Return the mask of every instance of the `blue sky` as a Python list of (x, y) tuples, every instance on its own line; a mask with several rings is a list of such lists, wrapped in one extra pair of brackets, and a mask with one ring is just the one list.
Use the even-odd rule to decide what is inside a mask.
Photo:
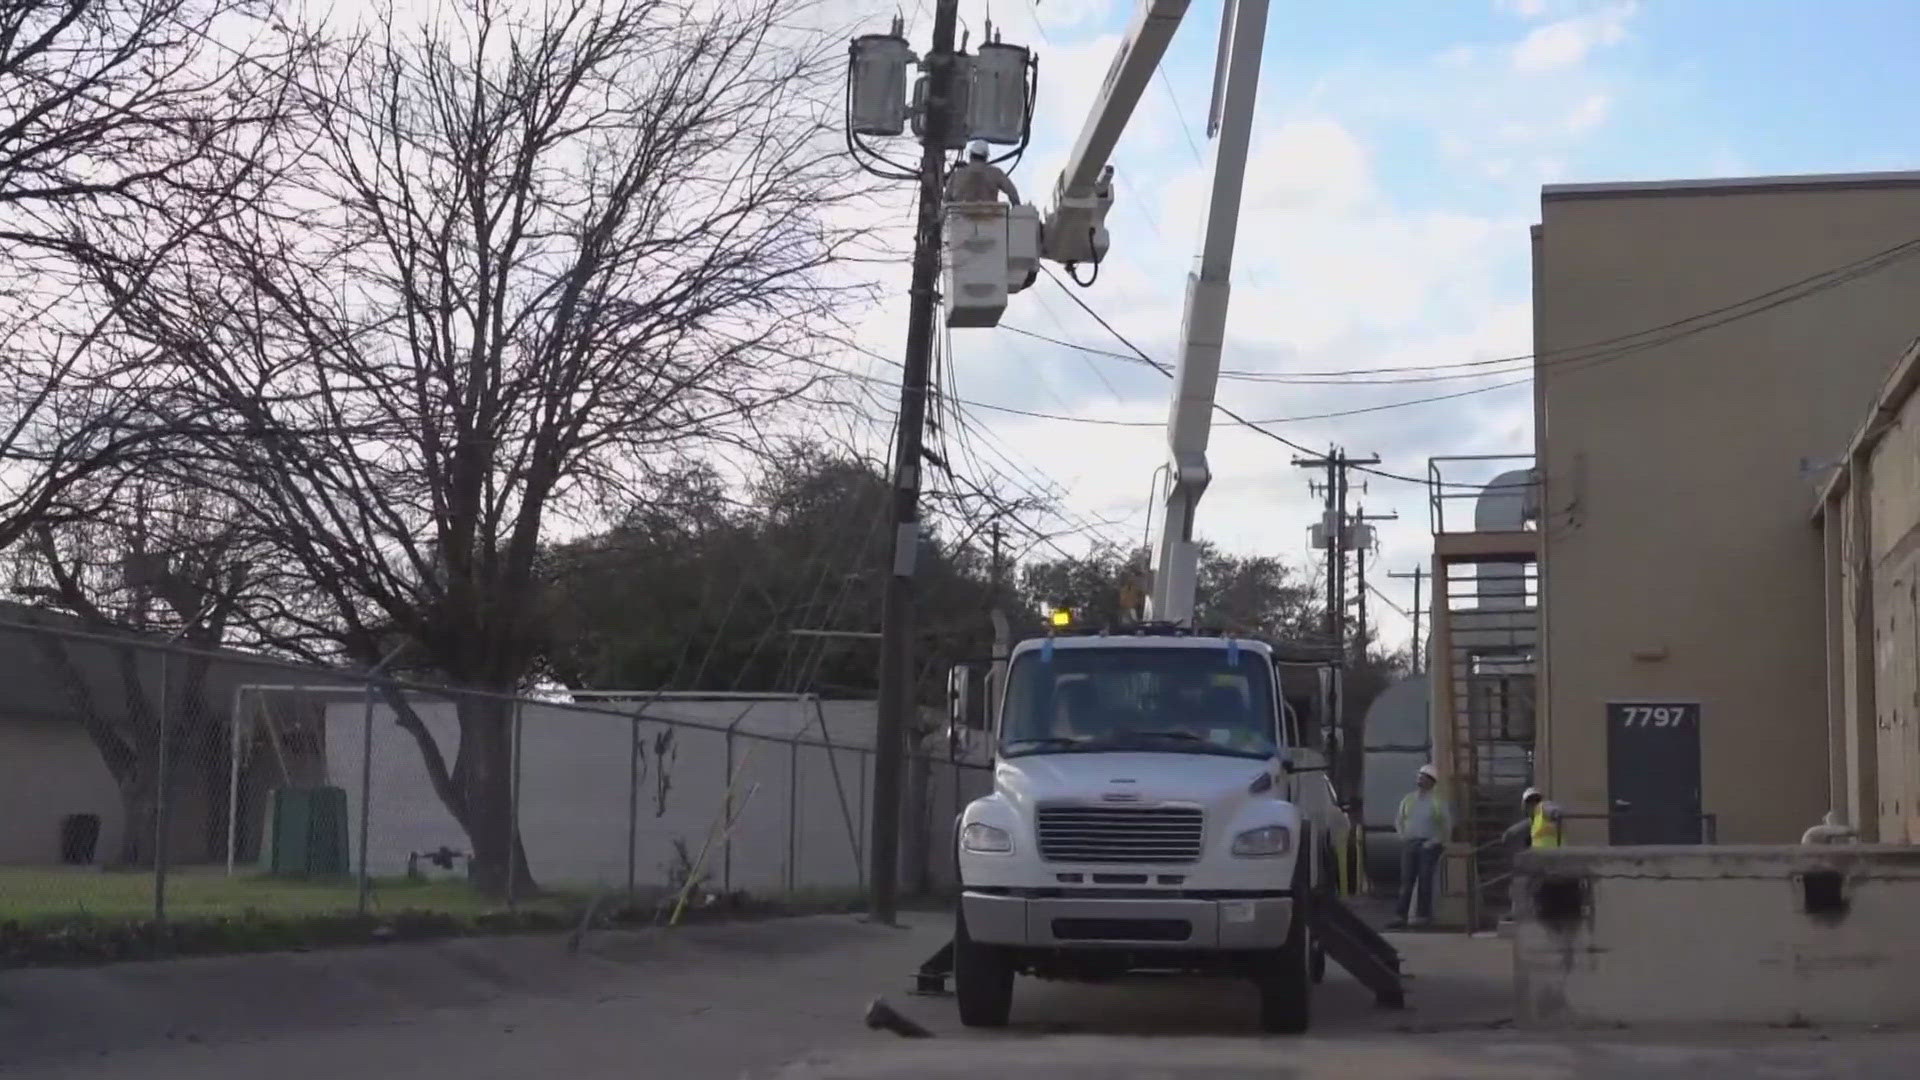
[[(1920, 36), (1920, 2), (1892, 0), (1481, 0), (1274, 2), (1235, 269), (1226, 368), (1273, 374), (1390, 368), (1437, 381), (1324, 385), (1248, 380), (1222, 382), (1220, 401), (1259, 420), (1390, 406), (1374, 413), (1274, 425), (1299, 443), (1378, 453), (1389, 471), (1424, 477), (1429, 456), (1529, 451), (1532, 425), (1527, 387), (1488, 388), (1526, 375), (1524, 363), (1471, 378), (1419, 369), (1526, 353), (1530, 343), (1527, 238), (1543, 183), (1919, 168), (1910, 104), (1920, 98), (1920, 68), (1908, 55)], [(1113, 543), (1143, 535), (1150, 475), (1161, 460), (1167, 382), (1141, 367), (1039, 343), (1002, 329), (954, 332), (953, 376), (963, 399), (1077, 418), (1050, 421), (970, 408), (971, 442), (982, 467), (1058, 486), (1075, 516), (1104, 523), (1091, 534)], [(1077, 294), (1147, 352), (1172, 360), (1207, 172), (1190, 145), (1202, 137), (1220, 4), (1195, 0), (1164, 69), (1115, 155), (1120, 197), (1109, 218), (1114, 247), (1097, 286)], [(1002, 0), (991, 8), (1005, 38), (1039, 53), (1042, 82), (1034, 148), (1013, 178), (1042, 205), (1134, 6), (1105, 0)], [(1199, 514), (1199, 531), (1235, 550), (1274, 553), (1306, 566), (1305, 530), (1318, 511), (1288, 450), (1245, 430), (1215, 427), (1213, 483)], [(1381, 569), (1408, 570), (1428, 552), (1425, 489), (1381, 479), (1356, 498), (1403, 519), (1382, 529)], [(1118, 344), (1046, 279), (1012, 301), (1004, 323), (1106, 350)], [(863, 320), (862, 341), (897, 356), (904, 317), (894, 301)], [(907, 10), (915, 46), (924, 49), (930, 10), (923, 1)], [(963, 0), (963, 16), (976, 37), (988, 13), (984, 0)], [(1398, 403), (1466, 390), (1469, 396), (1401, 408)], [(1389, 616), (1386, 632), (1404, 636), (1405, 622)], [(1406, 582), (1389, 591), (1404, 607)]]

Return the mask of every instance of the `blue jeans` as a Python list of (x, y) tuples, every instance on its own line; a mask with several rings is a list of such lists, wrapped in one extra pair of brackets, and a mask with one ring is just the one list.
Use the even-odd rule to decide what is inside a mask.
[(1434, 878), (1443, 848), (1441, 844), (1427, 840), (1408, 840), (1403, 848), (1400, 860), (1400, 886), (1395, 919), (1408, 918), (1409, 902), (1418, 900), (1413, 917), (1431, 919), (1433, 914), (1433, 888)]

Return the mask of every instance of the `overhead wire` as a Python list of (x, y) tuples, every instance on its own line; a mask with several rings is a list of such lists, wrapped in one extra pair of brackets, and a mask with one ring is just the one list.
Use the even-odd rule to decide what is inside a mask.
[[(1458, 365), (1417, 366), (1319, 371), (1283, 372), (1222, 368), (1218, 375), (1223, 380), (1295, 385), (1390, 385), (1404, 383), (1434, 382), (1491, 377), (1528, 369), (1528, 358), (1506, 357)], [(1153, 366), (1144, 363), (1135, 355), (1089, 346), (1002, 322), (999, 329), (1088, 355), (1112, 358), (1140, 366)], [(1450, 366), (1467, 367), (1488, 367), (1505, 364), (1503, 369), (1432, 375), (1413, 375), (1402, 378), (1344, 378), (1348, 376), (1389, 375), (1404, 372), (1438, 371)]]
[[(1749, 297), (1670, 322), (1573, 349), (1551, 351), (1534, 356), (1536, 370), (1568, 365), (1566, 372), (1547, 371), (1548, 376), (1573, 373), (1618, 360), (1801, 300), (1881, 271), (1920, 254), (1920, 238), (1915, 238)], [(1047, 268), (1043, 267), (1056, 286), (1118, 341), (1163, 375), (1171, 379), (1174, 372), (1129, 340)], [(1431, 478), (1412, 477), (1369, 466), (1353, 466), (1357, 471), (1409, 483), (1487, 490), (1488, 485), (1454, 484)], [(1312, 450), (1259, 426), (1263, 421), (1251, 421), (1216, 402), (1213, 408), (1236, 422), (1302, 453), (1313, 454)], [(1373, 411), (1489, 392), (1529, 381), (1522, 379), (1461, 393), (1377, 407)]]

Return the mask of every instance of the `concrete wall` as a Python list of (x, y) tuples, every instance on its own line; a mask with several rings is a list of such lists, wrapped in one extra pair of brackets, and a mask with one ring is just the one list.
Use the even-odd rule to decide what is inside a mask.
[(1698, 316), (1880, 252), (1920, 233), (1920, 175), (1872, 181), (1547, 189), (1535, 253), (1539, 463), (1544, 474), (1542, 567), (1547, 665), (1539, 774), (1551, 795), (1574, 812), (1604, 811), (1609, 805), (1605, 704), (1611, 700), (1698, 701), (1702, 709), (1702, 804), (1727, 842), (1792, 841), (1830, 805), (1822, 538), (1806, 522), (1821, 475), (1807, 467), (1842, 453), (1890, 362), (1915, 331), (1913, 297), (1920, 294), (1920, 259), (1911, 259), (1752, 316), (1677, 337), (1666, 331), (1650, 349), (1595, 355), (1586, 346)]
[[(0, 865), (51, 866), (61, 863), (60, 834), (62, 819), (73, 814), (95, 814), (101, 822), (92, 860), (95, 865), (112, 865), (118, 858), (126, 818), (120, 793), (92, 740), (77, 722), (60, 717), (44, 719), (0, 718), (0, 822)], [(216, 837), (208, 835), (219, 809), (214, 802), (225, 798), (224, 784), (210, 784), (204, 772), (190, 762), (177, 765), (170, 786), (173, 798), (169, 834), (170, 863), (175, 866), (214, 862)]]
[(1827, 592), (1829, 742), (1839, 756), (1834, 777), (1845, 793), (1840, 806), (1864, 836), (1890, 842), (1920, 843), (1920, 652), (1920, 395), (1920, 344), (1902, 355), (1873, 409), (1863, 411), (1859, 432), (1823, 499), (1817, 517), (1825, 555), (1824, 585)]
[[(665, 886), (672, 876), (679, 841), (694, 859), (726, 810), (729, 766), (727, 724), (737, 724), (732, 751), (737, 821), (730, 845), (716, 842), (706, 858), (710, 885), (768, 895), (792, 890), (853, 889), (864, 881), (864, 855), (872, 803), (872, 702), (783, 702), (664, 702), (647, 708), (638, 730), (643, 749), (637, 800), (632, 782), (634, 724), (615, 702), (599, 712), (530, 703), (521, 713), (520, 830), (533, 876), (544, 885), (624, 886), (628, 874), (630, 805), (636, 804), (631, 850), (636, 885)], [(370, 786), (369, 869), (376, 877), (404, 874), (409, 854), (445, 847), (470, 852), (465, 833), (433, 792), (418, 745), (383, 704), (374, 711)], [(327, 707), (328, 780), (347, 791), (351, 856), (357, 866), (364, 702), (341, 702)], [(942, 759), (930, 768), (928, 844), (937, 852), (950, 850), (954, 808), (984, 793), (991, 774), (978, 767), (950, 768)], [(459, 744), (457, 716), (451, 703), (418, 703), (416, 710), (449, 761)], [(937, 885), (951, 877), (952, 858), (934, 857), (927, 863)], [(669, 731), (673, 740), (663, 762), (656, 739)]]
[(119, 791), (92, 742), (78, 724), (62, 719), (0, 721), (0, 816), (7, 824), (0, 832), (0, 865), (51, 865), (60, 862), (59, 830), (62, 819), (71, 814), (96, 814), (102, 821), (95, 861), (107, 860), (118, 850), (124, 819)]
[[(1830, 846), (1566, 849), (1522, 855), (1514, 943), (1517, 1020), (1527, 1026), (1722, 1023), (1772, 1025), (1920, 1022), (1920, 937), (1912, 933), (1914, 914), (1920, 907), (1920, 849), (1894, 846)], [(1845, 910), (1827, 914), (1808, 910), (1804, 874), (1837, 871)], [(1549, 879), (1574, 882), (1574, 910), (1554, 919), (1538, 886)]]

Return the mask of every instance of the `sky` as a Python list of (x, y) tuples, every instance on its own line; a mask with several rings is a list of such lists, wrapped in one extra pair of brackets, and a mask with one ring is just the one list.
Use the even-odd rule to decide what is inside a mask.
[[(1337, 3), (1272, 3), (1237, 247), (1223, 369), (1252, 375), (1222, 380), (1219, 402), (1302, 445), (1380, 456), (1382, 471), (1424, 479), (1432, 457), (1530, 453), (1532, 422), (1526, 362), (1457, 365), (1526, 355), (1531, 344), (1528, 241), (1543, 184), (1920, 168), (1908, 111), (1920, 94), (1920, 71), (1907, 54), (1920, 36), (1920, 5), (1907, 0), (1372, 0)], [(944, 436), (961, 462), (1062, 492), (1069, 516), (1092, 527), (1054, 544), (1139, 543), (1148, 535), (1152, 474), (1163, 463), (1168, 381), (1142, 365), (1040, 341), (1013, 328), (1112, 353), (1128, 349), (1045, 276), (1012, 299), (1000, 328), (953, 331), (951, 377), (969, 424)], [(1171, 364), (1211, 166), (1204, 132), (1220, 0), (1196, 0), (1117, 152), (1111, 252), (1095, 285), (1074, 294), (1148, 355)], [(963, 25), (977, 44), (990, 17), (1003, 40), (1035, 49), (1041, 74), (1032, 148), (1012, 177), (1042, 207), (1135, 7), (1112, 0), (961, 0)], [(1259, 434), (1217, 420), (1209, 456), (1214, 478), (1198, 511), (1196, 532), (1233, 552), (1277, 555), (1309, 572), (1317, 559), (1306, 538), (1320, 506), (1291, 450)], [(1370, 475), (1351, 498), (1381, 521), (1374, 570), (1408, 572), (1430, 552), (1430, 502), (1422, 485)], [(859, 344), (891, 358), (903, 352), (906, 255), (883, 282), (888, 298), (856, 318)], [(1386, 596), (1371, 607), (1389, 644), (1406, 641), (1412, 581), (1373, 577)], [(930, 0), (902, 7), (913, 46), (924, 51), (931, 28)], [(1449, 467), (1448, 479), (1481, 479), (1521, 461)], [(865, 358), (849, 366), (893, 382), (898, 368)]]

